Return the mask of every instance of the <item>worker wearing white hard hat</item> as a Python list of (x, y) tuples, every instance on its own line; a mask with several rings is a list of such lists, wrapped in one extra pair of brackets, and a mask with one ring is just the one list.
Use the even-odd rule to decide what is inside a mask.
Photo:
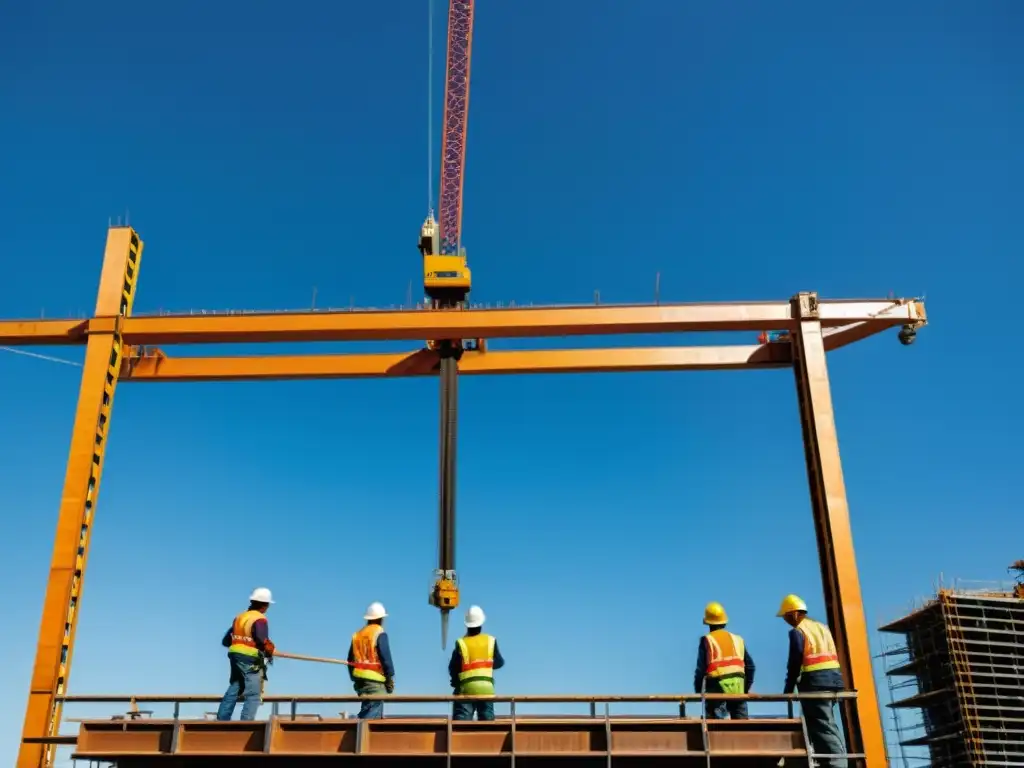
[[(383, 621), (388, 615), (382, 603), (373, 601), (362, 615), (367, 624), (353, 635), (348, 654), (349, 672), (355, 691), (360, 696), (374, 696), (393, 693), (394, 687), (394, 667), (387, 635), (383, 628)], [(383, 717), (383, 700), (363, 700), (358, 716), (361, 719), (374, 719)]]
[(229, 721), (240, 696), (243, 700), (240, 720), (254, 720), (261, 702), (267, 664), (272, 663), (275, 647), (269, 636), (269, 625), (266, 615), (269, 605), (273, 604), (272, 593), (268, 588), (258, 587), (250, 593), (248, 609), (237, 615), (222, 640), (222, 645), (227, 648), (230, 667), (229, 684), (218, 709), (217, 720)]
[[(835, 641), (829, 627), (808, 617), (808, 605), (798, 595), (790, 594), (783, 599), (776, 615), (792, 627), (789, 633), (789, 653), (786, 678), (783, 692), (789, 694), (798, 689), (800, 693), (841, 691), (845, 688)], [(846, 758), (827, 756), (845, 754), (846, 750), (834, 712), (834, 700), (801, 700), (801, 708), (818, 765), (845, 768), (849, 763)]]
[[(720, 602), (710, 602), (705, 606), (703, 622), (708, 628), (708, 632), (702, 636), (699, 642), (694, 680), (695, 693), (734, 694), (749, 693), (754, 679), (755, 666), (741, 636), (727, 630), (728, 614)], [(707, 719), (748, 719), (748, 709), (746, 700), (708, 701), (704, 704)]]
[[(486, 620), (486, 615), (480, 606), (473, 605), (467, 610), (464, 622), (467, 629), (466, 635), (458, 640), (449, 664), (450, 680), (454, 695), (494, 695), (494, 685), (493, 672), (505, 665), (494, 636), (482, 633), (482, 627)], [(494, 720), (494, 702), (483, 700), (470, 701), (457, 701), (453, 703), (453, 720), (472, 720), (475, 711), (478, 720)]]

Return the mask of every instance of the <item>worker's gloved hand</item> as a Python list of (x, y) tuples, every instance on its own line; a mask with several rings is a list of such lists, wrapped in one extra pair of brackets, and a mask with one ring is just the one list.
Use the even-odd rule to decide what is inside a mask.
[(395, 685), (393, 678), (386, 678), (385, 683), (385, 688), (388, 694), (394, 693)]
[(265, 641), (263, 650), (264, 654), (267, 658), (269, 662), (275, 653), (276, 647), (272, 641), (268, 639)]

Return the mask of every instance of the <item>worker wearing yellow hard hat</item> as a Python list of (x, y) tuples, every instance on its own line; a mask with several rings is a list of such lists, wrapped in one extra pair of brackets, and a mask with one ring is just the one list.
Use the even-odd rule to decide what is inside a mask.
[[(749, 693), (754, 679), (755, 666), (742, 637), (726, 630), (728, 616), (722, 603), (710, 602), (705, 607), (703, 622), (708, 628), (708, 632), (700, 638), (694, 680), (695, 692), (735, 694)], [(706, 701), (705, 712), (708, 719), (747, 719), (748, 713), (746, 701), (720, 701)]]
[[(388, 615), (383, 605), (379, 602), (373, 602), (367, 608), (363, 617), (366, 623), (360, 630), (353, 634), (348, 655), (349, 673), (356, 693), (361, 697), (365, 696), (389, 694), (394, 691), (394, 668), (387, 635), (383, 628), (383, 621)], [(375, 719), (383, 717), (383, 700), (362, 700), (358, 718), (363, 719)]]
[[(807, 605), (798, 595), (791, 594), (784, 597), (776, 616), (783, 618), (792, 628), (789, 633), (789, 654), (784, 693), (792, 693), (798, 688), (801, 693), (839, 691), (845, 688), (835, 642), (828, 626), (809, 618)], [(803, 700), (801, 706), (812, 748), (819, 765), (835, 768), (847, 768), (846, 757), (827, 758), (826, 755), (843, 755), (846, 751), (834, 714), (834, 702), (826, 700)]]

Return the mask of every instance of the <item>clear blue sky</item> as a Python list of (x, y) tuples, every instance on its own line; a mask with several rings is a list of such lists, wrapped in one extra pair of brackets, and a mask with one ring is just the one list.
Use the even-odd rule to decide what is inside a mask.
[[(482, 2), (476, 20), (464, 232), (479, 301), (563, 302), (651, 300), (658, 271), (663, 301), (783, 299), (802, 289), (836, 297), (926, 294), (933, 323), (909, 350), (890, 333), (831, 356), (834, 395), (868, 618), (873, 627), (928, 592), (938, 574), (997, 579), (1020, 551), (1017, 475), (1021, 459), (1015, 312), (1023, 233), (1019, 180), (1024, 176), (1021, 3), (875, 2), (845, 9), (816, 3)], [(147, 242), (136, 309), (308, 307), (316, 285), (318, 306), (399, 304), (420, 273), (415, 241), (426, 203), (426, 3), (197, 3), (9, 3), (0, 35), (3, 317), (84, 315), (92, 307), (108, 218), (125, 213)], [(472, 379), (462, 385), (458, 563), (466, 602), (484, 605), (509, 663), (498, 681), (501, 692), (629, 693), (689, 691), (704, 602), (723, 600), (759, 665), (757, 691), (781, 688), (786, 631), (774, 614), (782, 594), (799, 591), (820, 614), (820, 587), (791, 375), (773, 372)], [(387, 604), (400, 692), (446, 693), (437, 614), (425, 603), (436, 544), (436, 382), (402, 381), (124, 387), (118, 390), (71, 682), (73, 692), (222, 692), (227, 670), (219, 638), (256, 584), (275, 590), (271, 629), (280, 649), (339, 656), (371, 599)], [(0, 352), (1, 482), (7, 495), (0, 573), (5, 599), (0, 754), (13, 755), (20, 728), (78, 384), (76, 368)], [(347, 693), (344, 673), (281, 661), (270, 678), (270, 692)], [(441, 91), (443, 3), (438, 3), (437, 94)]]

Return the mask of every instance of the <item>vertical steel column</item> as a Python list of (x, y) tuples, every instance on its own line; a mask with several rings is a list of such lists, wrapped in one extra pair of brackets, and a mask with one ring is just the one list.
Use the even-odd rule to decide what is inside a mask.
[[(439, 478), (439, 559), (438, 568), (442, 579), (455, 579), (456, 489), (458, 404), (458, 362), (462, 351), (451, 342), (446, 340), (441, 346), (439, 366), (440, 415)], [(442, 649), (446, 648), (449, 622), (449, 609), (441, 607), (441, 631)]]
[(794, 367), (805, 449), (805, 455), (828, 621), (834, 635), (847, 687), (858, 692), (858, 698), (841, 703), (848, 753), (865, 753), (867, 768), (885, 768), (887, 764), (883, 728), (874, 681), (869, 642), (860, 589), (828, 376), (825, 350), (816, 293), (801, 293), (793, 298), (794, 315), (802, 321), (792, 340)]
[(89, 334), (46, 592), (19, 753), (16, 768), (47, 768), (53, 764), (54, 747), (27, 741), (55, 735), (60, 727), (62, 707), (55, 697), (66, 693), (94, 514), (105, 452), (111, 408), (122, 357), (120, 320), (131, 313), (143, 243), (131, 227), (111, 227), (108, 233), (94, 317), (89, 324)]

